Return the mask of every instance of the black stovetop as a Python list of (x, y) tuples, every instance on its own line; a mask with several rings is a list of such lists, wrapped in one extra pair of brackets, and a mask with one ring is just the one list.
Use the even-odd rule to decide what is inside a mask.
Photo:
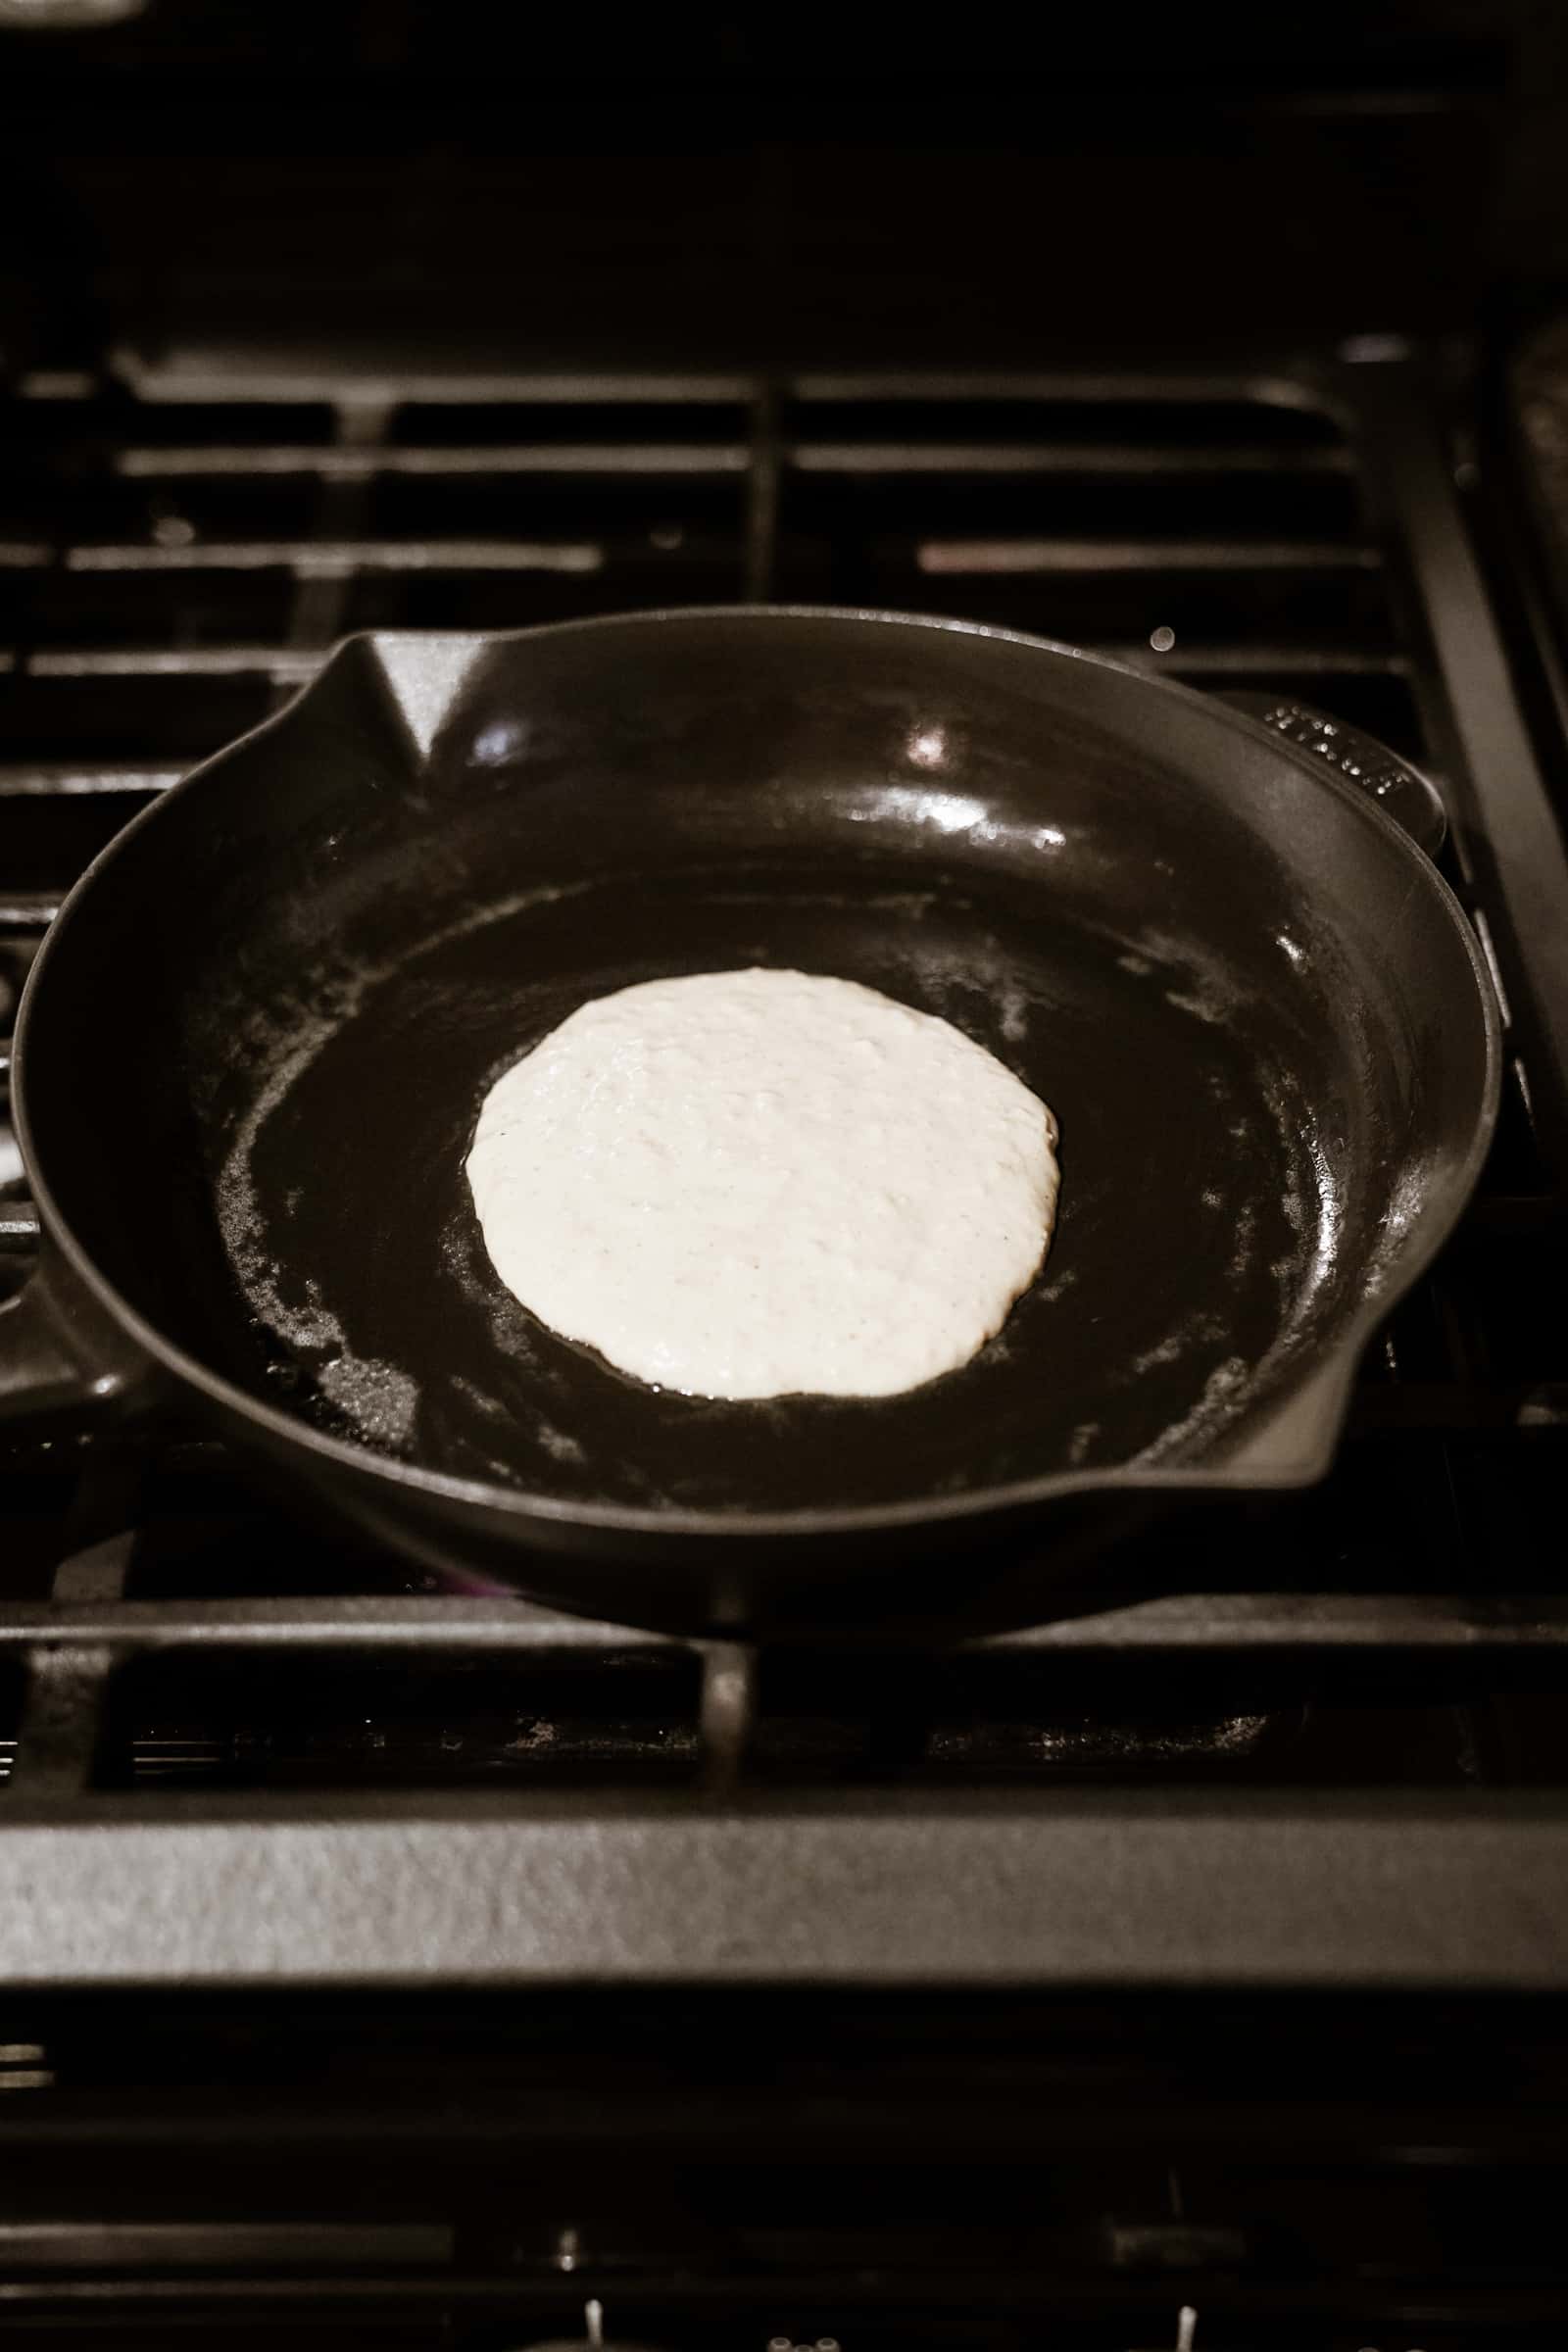
[[(209, 1442), (107, 1440), (6, 1453), (0, 1725), (15, 1764), (0, 1813), (0, 1974), (51, 1983), (243, 1980), (264, 1932), (270, 1976), (295, 1981), (844, 1980), (1559, 1985), (1565, 1969), (1552, 1864), (1561, 1850), (1568, 1600), (1557, 1523), (1568, 1446), (1568, 1289), (1560, 1183), (1568, 1135), (1568, 997), (1560, 987), (1568, 874), (1544, 781), (1563, 755), (1517, 690), (1518, 624), (1493, 595), (1490, 518), (1506, 501), (1462, 355), (1363, 336), (1348, 346), (1203, 365), (1003, 375), (436, 375), (264, 366), (236, 351), (22, 375), (0, 412), (0, 951), (13, 980), (92, 850), (191, 760), (267, 712), (353, 627), (503, 625), (618, 607), (769, 595), (959, 612), (1091, 643), (1210, 688), (1247, 685), (1315, 701), (1428, 765), (1451, 811), (1445, 870), (1476, 918), (1508, 1006), (1508, 1087), (1496, 1152), (1461, 1234), (1368, 1359), (1341, 1469), (1313, 1495), (1187, 1522), (1107, 1568), (1103, 1610), (937, 1658), (740, 1654), (577, 1623), (498, 1594), (443, 1591), (302, 1530)], [(7, 1281), (25, 1274), (35, 1226), (18, 1180), (0, 1202)], [(244, 1862), (238, 1900), (208, 1899), (219, 1856)], [(390, 1913), (378, 1856), (402, 1855)]]

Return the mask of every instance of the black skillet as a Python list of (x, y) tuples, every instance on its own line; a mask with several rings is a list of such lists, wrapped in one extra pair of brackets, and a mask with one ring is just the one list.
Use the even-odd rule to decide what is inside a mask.
[[(354, 639), (285, 712), (209, 762), (120, 835), (72, 895), (38, 957), (22, 1011), (14, 1079), (18, 1126), (46, 1239), (40, 1273), (0, 1324), (0, 1392), (13, 1410), (113, 1409), (178, 1396), (381, 1542), (581, 1611), (687, 1631), (864, 1629), (913, 1617), (959, 1628), (1046, 1611), (1098, 1544), (1174, 1498), (1300, 1486), (1328, 1467), (1360, 1350), (1458, 1217), (1485, 1153), (1497, 1103), (1497, 1018), (1471, 930), (1429, 860), (1353, 781), (1217, 702), (1044, 642), (956, 623), (849, 612), (735, 609), (618, 617), (506, 636)], [(721, 1404), (648, 1391), (541, 1328), (497, 1286), (480, 1244), (462, 1167), (478, 1102), (496, 1073), (586, 998), (652, 976), (755, 963), (848, 976), (953, 1020), (1003, 1058), (1057, 1110), (1062, 1134), (1060, 1223), (1043, 1277), (970, 1367), (896, 1400)]]

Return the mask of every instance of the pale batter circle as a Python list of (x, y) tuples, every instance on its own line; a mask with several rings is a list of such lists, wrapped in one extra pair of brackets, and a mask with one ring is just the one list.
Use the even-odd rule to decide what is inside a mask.
[(1058, 1190), (1054, 1115), (1000, 1060), (950, 1024), (852, 981), (783, 970), (752, 969), (647, 982), (585, 1004), (494, 1082), (482, 1106), (466, 1168), (486, 1248), (501, 1282), (545, 1324), (646, 1383), (708, 1397), (759, 1398), (796, 1393), (877, 1397), (909, 1389), (965, 1364), (995, 1333), (1045, 1258)]

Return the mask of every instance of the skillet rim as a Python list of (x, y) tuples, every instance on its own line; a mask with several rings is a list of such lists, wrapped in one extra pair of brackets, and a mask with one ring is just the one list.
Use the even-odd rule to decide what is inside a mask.
[[(354, 633), (336, 642), (316, 673), (283, 707), (211, 755), (120, 829), (93, 858), (62, 903), (29, 970), (17, 1014), (11, 1075), (14, 1127), (42, 1232), (101, 1309), (149, 1360), (215, 1407), (339, 1471), (514, 1520), (524, 1540), (530, 1521), (603, 1535), (697, 1542), (745, 1538), (868, 1537), (1014, 1515), (1063, 1498), (1104, 1493), (1241, 1494), (1305, 1489), (1326, 1475), (1337, 1453), (1356, 1371), (1371, 1338), (1426, 1272), (1466, 1209), (1493, 1141), (1501, 1103), (1501, 1018), (1481, 946), (1455, 894), (1431, 859), (1369, 795), (1247, 714), (1196, 688), (1061, 641), (958, 617), (814, 604), (673, 606), (591, 615), (514, 630), (372, 630)], [(332, 1436), (209, 1369), (131, 1307), (76, 1240), (40, 1167), (25, 1095), (30, 1018), (53, 960), (132, 836), (159, 822), (167, 807), (197, 790), (240, 750), (292, 721), (355, 647), (440, 642), (490, 648), (556, 636), (708, 620), (762, 624), (778, 619), (867, 624), (998, 641), (1109, 671), (1147, 692), (1197, 707), (1306, 772), (1394, 844), (1444, 913), (1468, 957), (1486, 1054), (1472, 1133), (1446, 1210), (1425, 1205), (1396, 1280), (1365, 1297), (1331, 1346), (1289, 1384), (1249, 1444), (1259, 1451), (1292, 1419), (1301, 1423), (1297, 1457), (1223, 1463), (1064, 1470), (923, 1500), (781, 1511), (661, 1509), (578, 1501), (436, 1471)]]

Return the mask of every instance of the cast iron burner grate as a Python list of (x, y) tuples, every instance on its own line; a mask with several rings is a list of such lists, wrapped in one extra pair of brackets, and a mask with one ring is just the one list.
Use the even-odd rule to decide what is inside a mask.
[[(1445, 869), (1474, 917), (1508, 1005), (1508, 1086), (1496, 1149), (1466, 1225), (1368, 1363), (1342, 1467), (1318, 1494), (1183, 1522), (1124, 1575), (1165, 1595), (1119, 1604), (1112, 1566), (1102, 1610), (947, 1657), (752, 1655), (572, 1622), (502, 1596), (433, 1591), (285, 1517), (206, 1442), (9, 1448), (0, 1465), (7, 1541), (0, 1624), (0, 1966), (64, 1982), (242, 1975), (265, 1908), (283, 1976), (379, 1976), (388, 1923), (362, 1877), (394, 1834), (419, 1887), (391, 1941), (420, 1979), (594, 1973), (1133, 1980), (1154, 1951), (1178, 1980), (1558, 1983), (1563, 1969), (1549, 1882), (1560, 1850), (1568, 1603), (1555, 1520), (1568, 1455), (1568, 1008), (1555, 985), (1568, 873), (1467, 526), (1441, 374), (1422, 354), (1377, 341), (1265, 369), (982, 376), (278, 378), (232, 365), (119, 357), (98, 374), (30, 374), (0, 403), (0, 993), (13, 994), (58, 902), (96, 848), (187, 764), (276, 707), (350, 628), (502, 626), (627, 607), (775, 597), (956, 612), (1085, 642), (1206, 687), (1304, 698), (1376, 731), (1437, 778), (1451, 812)], [(15, 1161), (0, 1156), (0, 1268), (15, 1288), (37, 1240)], [(748, 1909), (740, 1921), (709, 1914), (690, 1889), (741, 1857)], [(29, 1838), (65, 1821), (81, 1831), (39, 1899)], [(219, 1855), (246, 1859), (244, 1899), (221, 1919), (204, 1894)], [(810, 1917), (811, 1889), (842, 1870), (847, 1893), (831, 1921)]]

